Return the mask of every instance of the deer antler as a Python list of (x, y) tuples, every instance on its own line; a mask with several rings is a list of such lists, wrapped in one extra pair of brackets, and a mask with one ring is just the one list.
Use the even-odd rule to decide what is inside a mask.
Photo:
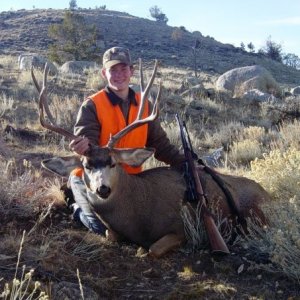
[[(60, 134), (66, 137), (71, 139), (75, 139), (76, 137), (75, 135), (68, 131), (55, 125), (55, 123), (49, 109), (47, 101), (47, 76), (49, 69), (49, 67), (46, 62), (43, 77), (43, 84), (42, 89), (39, 85), (34, 74), (33, 69), (32, 67), (31, 70), (31, 75), (35, 86), (39, 93), (39, 116), (41, 125), (45, 128)], [(51, 123), (47, 122), (45, 119), (44, 112), (45, 112)]]
[(118, 140), (124, 136), (129, 132), (134, 129), (142, 125), (150, 122), (154, 120), (158, 117), (158, 105), (159, 99), (161, 95), (161, 82), (159, 83), (159, 87), (158, 92), (156, 98), (152, 104), (152, 110), (148, 117), (142, 119), (142, 115), (144, 111), (145, 106), (150, 89), (152, 87), (157, 71), (158, 62), (156, 59), (152, 74), (150, 79), (145, 89), (144, 88), (144, 83), (142, 67), (142, 61), (143, 60), (139, 59), (140, 86), (141, 96), (139, 111), (138, 110), (137, 118), (130, 124), (113, 136), (111, 136), (109, 142), (108, 140), (107, 147), (111, 150)]
[[(45, 104), (44, 108), (47, 115), (51, 123), (54, 124), (55, 122), (54, 118), (53, 117), (49, 108), (48, 103), (45, 103)], [(33, 67), (31, 67), (31, 74), (34, 84), (36, 88), (39, 93), (41, 92), (41, 89), (39, 85), (33, 72)], [(47, 64), (46, 62), (44, 71), (44, 73), (47, 65)], [(47, 74), (49, 69), (47, 66)]]

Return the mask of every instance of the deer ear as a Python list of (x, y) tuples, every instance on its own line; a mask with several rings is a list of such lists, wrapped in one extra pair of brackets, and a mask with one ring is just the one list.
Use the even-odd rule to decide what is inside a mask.
[(133, 167), (135, 167), (139, 166), (154, 153), (154, 149), (152, 148), (140, 148), (126, 149), (120, 148), (118, 149), (114, 148), (111, 152), (112, 157), (116, 160), (117, 163), (124, 163)]
[(54, 173), (63, 177), (69, 177), (70, 174), (73, 169), (77, 167), (82, 167), (81, 161), (79, 156), (71, 155), (73, 156), (60, 157), (56, 157), (44, 160), (41, 163), (44, 168)]

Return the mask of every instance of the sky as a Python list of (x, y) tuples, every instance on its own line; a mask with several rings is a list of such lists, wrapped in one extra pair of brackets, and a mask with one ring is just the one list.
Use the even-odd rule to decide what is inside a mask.
[[(210, 36), (223, 43), (228, 43), (238, 47), (243, 43), (247, 46), (251, 42), (254, 46), (256, 51), (264, 46), (268, 39), (278, 44), (282, 44), (282, 53), (292, 53), (300, 57), (300, 0), (216, 0), (183, 0), (179, 1), (173, 0), (135, 0), (117, 1), (113, 0), (99, 1), (95, 1), (77, 0), (77, 6), (83, 8), (93, 8), (105, 5), (107, 10), (114, 10), (122, 12), (126, 12), (134, 16), (154, 20), (150, 15), (149, 8), (156, 6), (164, 13), (169, 20), (167, 24), (171, 26), (183, 26), (190, 31), (200, 31), (203, 36)], [(0, 11), (6, 11), (22, 9), (45, 8), (61, 9), (69, 7), (69, 0), (1, 0), (0, 5)]]

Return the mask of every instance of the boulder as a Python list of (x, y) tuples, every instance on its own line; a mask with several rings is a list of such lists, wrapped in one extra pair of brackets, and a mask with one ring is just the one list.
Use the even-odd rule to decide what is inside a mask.
[(271, 102), (273, 103), (278, 101), (280, 100), (273, 95), (268, 93), (266, 93), (261, 91), (257, 89), (251, 89), (253, 90), (246, 91), (243, 96), (243, 99), (250, 100), (248, 101), (266, 102)]
[(83, 75), (85, 70), (87, 69), (94, 68), (100, 68), (100, 67), (97, 63), (90, 61), (68, 61), (62, 65), (59, 70), (61, 72), (59, 73), (72, 74), (78, 74)]
[(224, 153), (224, 149), (225, 148), (221, 147), (212, 152), (211, 154), (207, 154), (201, 157), (201, 158), (207, 166), (215, 168), (218, 167), (223, 167), (224, 165), (222, 160), (223, 160)]
[(298, 86), (291, 89), (291, 94), (294, 96), (300, 95), (300, 86)]
[(46, 62), (49, 68), (49, 73), (52, 75), (56, 75), (58, 71), (57, 70), (56, 66), (46, 58), (37, 54), (28, 54), (24, 53), (26, 54), (21, 54), (18, 58), (19, 69), (21, 70), (25, 70), (27, 71), (31, 69), (32, 67), (38, 69), (43, 70)]
[(217, 80), (215, 85), (217, 91), (230, 93), (234, 98), (241, 97), (249, 90), (257, 89), (263, 92), (267, 93), (272, 94), (277, 97), (281, 97), (281, 90), (279, 85), (270, 73), (264, 67), (257, 65), (249, 66), (238, 68), (233, 69), (221, 75)]

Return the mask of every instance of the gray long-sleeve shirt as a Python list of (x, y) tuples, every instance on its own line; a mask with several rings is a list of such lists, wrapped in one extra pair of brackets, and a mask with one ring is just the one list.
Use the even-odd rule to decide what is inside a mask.
[[(154, 154), (155, 158), (169, 165), (177, 167), (181, 165), (185, 159), (184, 155), (180, 153), (178, 149), (173, 145), (170, 142), (158, 119), (148, 123), (148, 134), (146, 147), (151, 147), (155, 149), (155, 153)], [(101, 131), (101, 125), (98, 119), (95, 105), (92, 99), (87, 98), (81, 106), (77, 118), (74, 129), (74, 134), (78, 136), (85, 136), (94, 144), (98, 144), (99, 138)], [(137, 105), (135, 97), (135, 93), (131, 88), (129, 91), (129, 97), (128, 101), (124, 101), (115, 94), (107, 87), (105, 89), (109, 99), (113, 105), (120, 105), (121, 109), (126, 120), (128, 113), (130, 104)]]

